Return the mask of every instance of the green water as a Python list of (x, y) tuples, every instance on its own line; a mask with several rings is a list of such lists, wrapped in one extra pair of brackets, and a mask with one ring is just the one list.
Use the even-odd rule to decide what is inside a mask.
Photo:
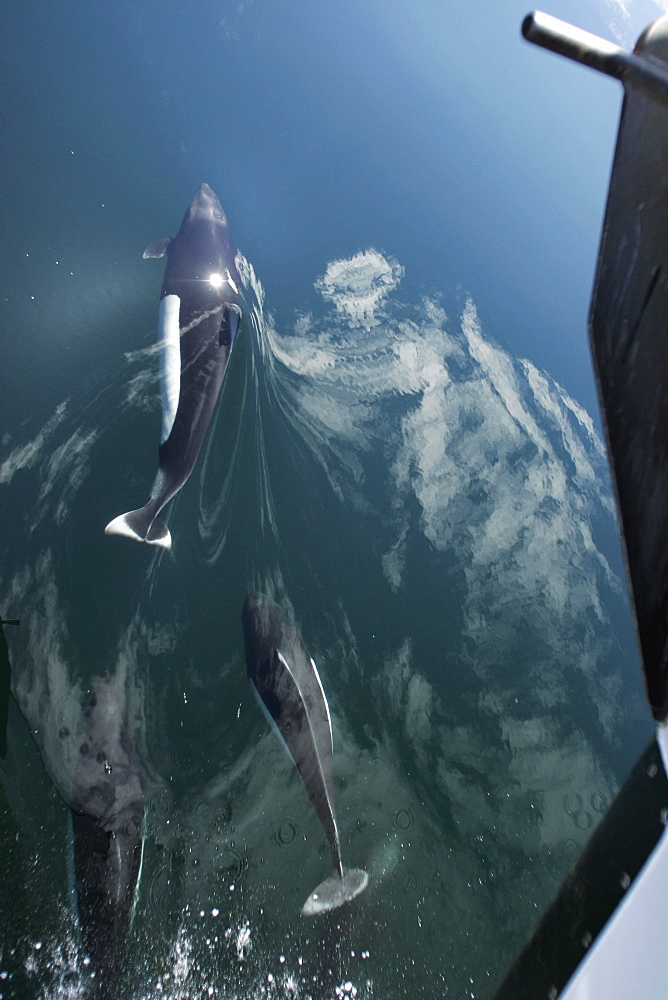
[[(460, 161), (447, 163), (460, 214), (428, 183), (443, 159), (424, 131), (441, 106), (420, 104), (410, 144), (379, 128), (397, 113), (406, 133), (411, 95), (428, 96), (427, 64), (395, 64), (393, 88), (385, 58), (403, 21), (393, 4), (382, 24), (364, 9), (350, 45), (369, 39), (368, 62), (352, 79), (324, 53), (346, 49), (350, 24), (327, 3), (306, 9), (244, 5), (201, 3), (186, 21), (175, 5), (127, 4), (103, 16), (75, 3), (57, 16), (28, 3), (22, 16), (2, 14), (14, 42), (2, 59), (11, 94), (12, 151), (2, 153), (7, 182), (1, 242), (5, 279), (0, 314), (3, 357), (0, 440), (0, 612), (22, 624), (4, 629), (8, 652), (0, 695), (8, 707), (7, 753), (0, 761), (0, 992), (2, 998), (83, 997), (90, 975), (74, 917), (68, 807), (93, 688), (103, 676), (112, 694), (111, 749), (122, 747), (144, 792), (144, 861), (118, 994), (131, 997), (488, 997), (569, 869), (651, 732), (634, 641), (608, 473), (582, 328), (597, 232), (597, 204), (587, 201), (589, 226), (577, 260), (536, 290), (529, 236), (539, 226), (547, 263), (571, 244), (567, 225), (549, 240), (551, 215), (523, 217), (506, 153), (501, 157), (523, 280), (498, 241), (506, 223), (467, 201), (463, 177), (497, 155), (477, 89), (447, 122)], [(173, 231), (202, 180), (216, 189), (244, 256), (244, 317), (216, 415), (194, 473), (166, 513), (175, 545), (170, 555), (102, 533), (109, 519), (144, 502), (156, 471), (160, 416), (154, 336), (162, 263), (140, 260), (145, 245)], [(329, 847), (299, 777), (259, 711), (246, 680), (240, 613), (246, 592), (269, 592), (296, 623), (319, 670), (332, 715), (337, 809), (344, 863), (369, 871), (369, 887), (350, 906), (315, 920), (299, 916), (306, 897), (330, 872)], [(475, 78), (456, 60), (447, 63), (453, 95)], [(477, 21), (454, 4), (451, 46)], [(281, 74), (304, 102), (294, 106), (268, 85)], [(361, 83), (373, 97), (368, 117), (350, 104)], [(67, 59), (63, 43), (76, 30), (82, 43)], [(457, 118), (468, 119), (470, 142), (458, 141)]]

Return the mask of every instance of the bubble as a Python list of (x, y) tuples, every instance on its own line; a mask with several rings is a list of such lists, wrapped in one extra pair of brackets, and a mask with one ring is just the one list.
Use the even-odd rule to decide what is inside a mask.
[(572, 816), (581, 810), (583, 805), (580, 794), (571, 792), (566, 794), (563, 801), (564, 809), (568, 815)]
[(136, 817), (129, 817), (122, 825), (122, 831), (127, 837), (139, 840), (141, 823)]
[(591, 807), (595, 812), (600, 813), (605, 812), (608, 803), (607, 796), (601, 792), (594, 792), (591, 797)]
[(414, 819), (412, 811), (406, 807), (402, 807), (395, 813), (394, 820), (394, 824), (397, 829), (404, 831), (408, 830), (413, 825)]
[(573, 821), (578, 829), (581, 831), (585, 831), (591, 828), (593, 824), (593, 820), (592, 815), (587, 811), (581, 808), (573, 817)]
[(579, 848), (575, 840), (569, 838), (562, 843), (560, 854), (571, 865), (577, 858), (579, 854)]
[(217, 864), (216, 875), (219, 880), (234, 882), (248, 867), (247, 859), (241, 850), (233, 844), (222, 846), (217, 855)]
[(297, 836), (298, 829), (294, 822), (290, 819), (286, 818), (279, 823), (274, 829), (272, 833), (272, 838), (279, 847), (284, 848), (290, 847), (294, 842)]
[(179, 872), (170, 871), (163, 865), (154, 871), (150, 880), (148, 892), (149, 908), (151, 913), (155, 919), (162, 920), (166, 913), (172, 912), (173, 908), (179, 906), (183, 885), (183, 881)]
[(225, 807), (218, 811), (213, 821), (212, 826), (215, 832), (221, 833), (226, 825), (230, 823), (233, 814), (231, 805), (227, 804)]
[(211, 825), (212, 815), (212, 809), (210, 804), (206, 801), (199, 802), (194, 811), (194, 816), (197, 822), (197, 826), (200, 830), (207, 828)]
[(571, 818), (574, 824), (581, 832), (590, 829), (593, 824), (593, 819), (591, 815), (583, 806), (582, 796), (578, 793), (568, 793), (564, 798), (563, 802), (565, 811)]
[(278, 777), (284, 774), (286, 770), (287, 761), (285, 753), (276, 749), (271, 751), (269, 756), (271, 764), (271, 773), (273, 777)]
[(160, 819), (164, 819), (169, 815), (171, 808), (171, 797), (167, 789), (162, 789), (158, 790), (149, 797), (148, 806), (148, 811)]

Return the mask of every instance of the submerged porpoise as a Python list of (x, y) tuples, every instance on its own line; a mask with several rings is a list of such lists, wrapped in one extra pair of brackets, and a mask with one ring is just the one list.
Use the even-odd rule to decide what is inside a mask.
[(106, 525), (105, 533), (120, 535), (167, 549), (171, 549), (171, 534), (158, 513), (182, 487), (192, 472), (212, 417), (221, 389), (241, 318), (241, 310), (238, 303), (241, 281), (236, 262), (236, 251), (225, 214), (216, 195), (204, 182), (186, 212), (176, 237), (160, 239), (144, 250), (144, 258), (167, 257), (159, 308), (158, 339), (160, 351), (162, 426), (158, 471), (148, 501), (142, 508), (122, 514)]
[(96, 682), (84, 718), (83, 741), (79, 747), (75, 766), (66, 797), (69, 808), (73, 838), (73, 869), (77, 919), (85, 953), (95, 974), (89, 994), (96, 1000), (115, 1000), (124, 965), (128, 933), (135, 909), (143, 859), (144, 793), (140, 767), (133, 740), (125, 691), (115, 678), (103, 674)]
[(8, 625), (19, 626), (20, 619), (5, 619), (0, 616), (0, 758), (5, 758), (7, 751), (7, 733), (10, 693), (11, 689), (11, 665), (9, 657), (9, 653), (2, 626)]
[(334, 872), (311, 893), (302, 909), (302, 914), (308, 916), (331, 910), (351, 900), (364, 890), (368, 882), (367, 873), (359, 869), (344, 869), (335, 812), (332, 767), (333, 746), (331, 721), (328, 704), (317, 669), (295, 626), (275, 602), (261, 593), (246, 596), (242, 613), (247, 671), (252, 688), (264, 713), (298, 770), (330, 843)]

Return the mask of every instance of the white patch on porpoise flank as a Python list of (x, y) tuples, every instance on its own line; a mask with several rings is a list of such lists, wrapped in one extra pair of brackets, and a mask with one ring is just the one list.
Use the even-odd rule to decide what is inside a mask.
[(167, 440), (171, 432), (178, 406), (180, 391), (180, 370), (181, 366), (180, 349), (180, 332), (179, 323), (180, 301), (178, 295), (166, 295), (159, 304), (158, 342), (160, 350), (160, 384), (162, 403), (162, 423), (161, 444)]

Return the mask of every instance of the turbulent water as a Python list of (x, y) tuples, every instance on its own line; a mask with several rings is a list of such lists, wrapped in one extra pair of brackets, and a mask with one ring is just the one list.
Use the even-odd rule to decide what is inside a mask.
[[(7, 756), (0, 763), (5, 802), (0, 834), (5, 870), (0, 898), (0, 994), (4, 997), (81, 997), (88, 973), (74, 917), (67, 808), (74, 798), (91, 690), (102, 677), (109, 697), (107, 745), (123, 748), (117, 790), (140, 782), (145, 799), (145, 854), (122, 985), (130, 997), (487, 997), (554, 892), (617, 788), (648, 730), (632, 643), (604, 448), (589, 415), (546, 374), (487, 339), (472, 299), (402, 301), (402, 263), (373, 248), (330, 264), (314, 282), (316, 296), (289, 324), (277, 321), (250, 264), (242, 259), (244, 318), (217, 412), (195, 472), (167, 513), (174, 544), (170, 554), (102, 534), (108, 519), (144, 502), (156, 469), (160, 406), (155, 348), (141, 345), (74, 387), (43, 424), (7, 433), (0, 458), (0, 506), (4, 526), (0, 612), (21, 618), (20, 627), (4, 627), (12, 670)], [(295, 620), (320, 672), (332, 713), (337, 807), (344, 863), (369, 871), (369, 888), (349, 906), (312, 921), (299, 916), (306, 897), (331, 871), (328, 844), (297, 774), (257, 708), (246, 680), (240, 612), (250, 590), (268, 592)]]

